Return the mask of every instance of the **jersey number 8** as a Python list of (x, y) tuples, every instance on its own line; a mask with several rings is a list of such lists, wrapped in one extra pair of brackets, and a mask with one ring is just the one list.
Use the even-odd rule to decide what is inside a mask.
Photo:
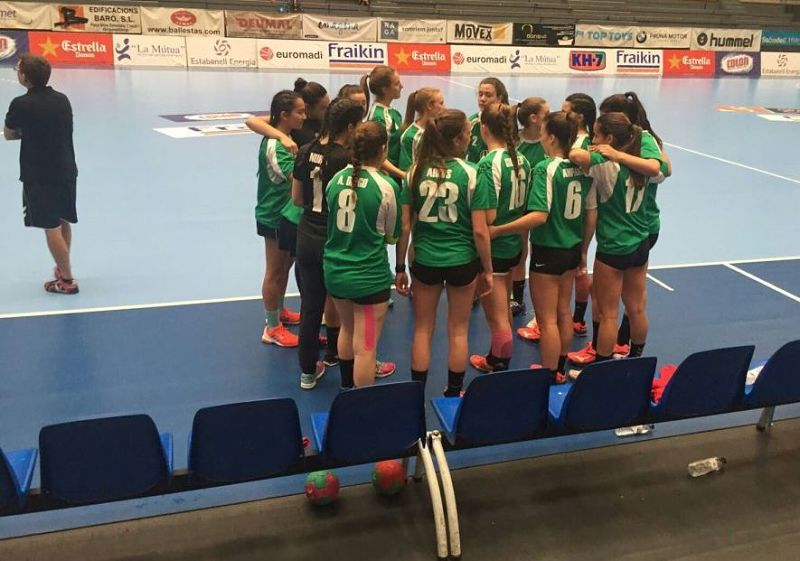
[(352, 189), (345, 189), (339, 192), (337, 203), (339, 207), (337, 211), (336, 219), (337, 229), (348, 234), (354, 230), (356, 198)]
[[(457, 209), (455, 204), (458, 199), (459, 191), (457, 185), (451, 182), (443, 182), (439, 184), (431, 180), (424, 180), (419, 185), (419, 191), (421, 196), (426, 198), (419, 212), (419, 221), (430, 223), (435, 223), (439, 221), (451, 223), (455, 223), (457, 219)], [(433, 206), (437, 199), (443, 199), (438, 206), (438, 215), (432, 213)]]

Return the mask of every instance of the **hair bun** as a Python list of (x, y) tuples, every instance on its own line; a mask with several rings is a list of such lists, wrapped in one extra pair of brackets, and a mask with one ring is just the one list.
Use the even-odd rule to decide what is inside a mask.
[(299, 77), (295, 80), (294, 85), (294, 91), (299, 93), (303, 90), (308, 83), (304, 78), (300, 77)]

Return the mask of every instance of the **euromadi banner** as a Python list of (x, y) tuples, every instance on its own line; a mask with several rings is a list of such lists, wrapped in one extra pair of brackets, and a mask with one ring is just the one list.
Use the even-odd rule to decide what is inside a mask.
[(756, 52), (760, 51), (762, 33), (761, 30), (739, 29), (710, 29), (694, 28), (692, 31), (692, 37), (691, 48), (714, 51), (735, 51)]
[(15, 65), (21, 54), (28, 52), (28, 33), (23, 31), (3, 30), (0, 33), (0, 65)]
[(729, 76), (756, 77), (760, 76), (760, 53), (734, 52), (718, 52), (717, 57), (716, 76)]
[(225, 10), (226, 35), (230, 37), (261, 38), (301, 39), (303, 34), (302, 19), (301, 15), (278, 16), (250, 11), (241, 11)]
[(30, 52), (44, 57), (53, 65), (113, 65), (113, 52), (112, 35), (106, 34), (54, 32), (43, 32), (33, 31), (28, 34)]
[(58, 31), (87, 32), (118, 33), (139, 34), (142, 30), (140, 10), (139, 6), (113, 6), (70, 4), (57, 4), (52, 6), (52, 29)]
[(388, 43), (388, 59), (387, 64), (399, 72), (420, 72), (449, 73), (451, 69), (451, 49), (449, 45), (402, 43)]
[(663, 53), (664, 62), (662, 75), (669, 77), (690, 77), (694, 76), (703, 77), (710, 77), (715, 75), (716, 69), (716, 57), (717, 53), (711, 51), (685, 50), (665, 50)]
[(570, 72), (569, 59), (569, 50), (556, 48), (496, 47), (490, 48), (484, 47), (463, 45), (465, 46), (451, 46), (451, 71), (456, 74), (514, 73), (519, 74), (566, 74)]
[(328, 42), (301, 40), (258, 40), (256, 46), (258, 61), (258, 67), (262, 69), (285, 70), (305, 69), (318, 70), (329, 70), (328, 50)]
[(692, 32), (691, 28), (653, 27), (638, 27), (634, 29), (634, 47), (639, 48), (678, 49), (689, 49), (691, 42)]
[(314, 39), (336, 41), (342, 40), (347, 41), (365, 41), (369, 42), (376, 41), (378, 31), (377, 18), (359, 18), (324, 16), (316, 16), (303, 14), (303, 37), (307, 39)]
[(767, 51), (792, 52), (800, 52), (800, 31), (788, 30), (765, 29), (762, 33), (761, 42), (761, 51)]
[(618, 47), (625, 47), (630, 48), (634, 46), (634, 28), (630, 27), (578, 24), (575, 30), (575, 46)]
[(366, 71), (371, 70), (374, 66), (387, 63), (387, 44), (383, 43), (336, 42), (329, 42), (327, 50), (330, 69), (357, 69)]
[(447, 25), (446, 20), (418, 20), (396, 19), (387, 19), (381, 18), (379, 22), (379, 31), (378, 40), (390, 42), (420, 43), (446, 43)]
[(187, 61), (189, 67), (236, 68), (257, 68), (256, 49), (256, 40), (240, 38), (224, 38), (186, 37)]
[(224, 37), (224, 16), (222, 10), (206, 10), (190, 8), (182, 8), (181, 9), (141, 7), (142, 31), (145, 34), (163, 35)]
[(52, 10), (50, 4), (32, 3), (12, 3), (0, 1), (0, 29), (39, 29), (50, 30), (52, 27)]
[(800, 76), (800, 53), (791, 53), (761, 52), (761, 75), (775, 77), (786, 76), (795, 77)]
[(562, 24), (514, 23), (512, 41), (513, 45), (550, 47), (561, 46), (573, 46), (575, 38), (575, 26), (572, 24)]
[(468, 21), (449, 20), (447, 23), (447, 42), (452, 43), (461, 44), (510, 45), (512, 41), (513, 27), (511, 23), (487, 23)]
[(114, 67), (185, 67), (187, 63), (185, 38), (180, 37), (145, 35), (127, 35), (115, 34), (113, 38), (114, 54)]

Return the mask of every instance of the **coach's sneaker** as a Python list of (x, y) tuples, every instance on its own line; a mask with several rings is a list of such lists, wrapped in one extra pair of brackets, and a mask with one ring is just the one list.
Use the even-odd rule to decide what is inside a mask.
[(386, 361), (376, 361), (376, 371), (375, 378), (384, 378), (390, 376), (395, 373), (396, 369), (396, 364), (392, 362)]
[(586, 365), (596, 361), (596, 352), (592, 345), (591, 341), (583, 348), (577, 351), (568, 353), (567, 356), (570, 362), (581, 365)]
[(587, 336), (587, 331), (586, 322), (573, 322), (573, 332), (575, 336), (583, 337)]
[(480, 355), (471, 355), (469, 358), (470, 364), (477, 370), (481, 372), (488, 373), (493, 372), (494, 370), (493, 366), (488, 363), (486, 356)]
[(62, 277), (54, 280), (48, 281), (44, 284), (44, 288), (47, 292), (72, 295), (73, 294), (77, 294), (79, 291), (78, 283), (73, 280), (67, 280)]
[(537, 322), (535, 318), (524, 327), (517, 329), (517, 335), (521, 338), (529, 341), (536, 342), (540, 341), (541, 337), (541, 332)]
[(613, 350), (612, 355), (614, 359), (624, 358), (628, 356), (630, 352), (630, 345), (623, 345), (615, 344)]
[(275, 344), (281, 347), (297, 347), (299, 344), (299, 337), (290, 331), (282, 324), (280, 324), (272, 329), (265, 325), (262, 337), (262, 342), (266, 344)]
[(283, 308), (280, 313), (280, 320), (282, 324), (287, 325), (299, 325), (300, 321), (300, 313), (291, 310), (287, 308)]
[(317, 361), (316, 365), (316, 369), (315, 373), (311, 374), (302, 373), (300, 377), (300, 387), (303, 389), (313, 389), (316, 385), (318, 380), (324, 375), (325, 371), (325, 364), (321, 361)]

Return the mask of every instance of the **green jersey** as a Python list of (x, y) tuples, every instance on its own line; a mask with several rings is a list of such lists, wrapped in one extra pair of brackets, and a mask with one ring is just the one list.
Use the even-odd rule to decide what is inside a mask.
[(569, 160), (557, 157), (545, 159), (535, 167), (533, 182), (529, 192), (527, 210), (545, 212), (549, 214), (546, 223), (530, 231), (530, 240), (532, 244), (550, 248), (570, 249), (583, 241), (583, 234), (586, 198), (592, 187), (593, 180)]
[(257, 222), (271, 228), (278, 228), (284, 206), (290, 201), (290, 193), (291, 185), (289, 179), (293, 172), (295, 156), (277, 140), (264, 137), (261, 143), (259, 153), (257, 204), (255, 210)]
[(389, 264), (385, 243), (395, 243), (400, 235), (402, 222), (398, 185), (393, 179), (373, 168), (366, 167), (361, 170), (356, 190), (351, 189), (352, 165), (334, 175), (327, 187), (326, 196), (329, 212), (327, 240), (324, 247), (323, 266), (326, 286), (329, 292), (336, 297), (350, 299), (368, 296), (389, 288), (394, 280)]
[(367, 119), (369, 121), (375, 121), (383, 125), (386, 129), (389, 138), (388, 155), (388, 160), (397, 167), (399, 163), (400, 149), (400, 132), (403, 120), (400, 114), (396, 109), (377, 103), (375, 103), (369, 112)]
[[(636, 188), (633, 183), (630, 170), (626, 167), (606, 159), (601, 154), (592, 152), (589, 174), (594, 180), (593, 187), (587, 199), (587, 209), (597, 208), (598, 212), (596, 231), (598, 252), (616, 255), (626, 255), (634, 252), (649, 235), (648, 215), (643, 204), (645, 197), (645, 187)], [(650, 179), (659, 183), (663, 176)]]
[(467, 159), (469, 162), (478, 163), (486, 153), (486, 146), (480, 132), (480, 113), (476, 113), (470, 117), (471, 127), (470, 141), (467, 153)]
[(447, 159), (444, 170), (430, 167), (422, 171), (416, 184), (410, 186), (408, 182), (413, 175), (415, 166), (408, 172), (403, 191), (403, 204), (411, 204), (414, 219), (413, 242), (416, 262), (430, 267), (448, 267), (468, 264), (479, 257), (474, 243), (471, 211), (495, 208), (496, 203), (489, 185), (478, 184), (476, 166), (459, 158)]
[(412, 166), (416, 158), (416, 151), (425, 130), (415, 123), (412, 123), (402, 134), (400, 140), (400, 148), (399, 163), (398, 167), (405, 172)]
[(518, 153), (524, 155), (532, 168), (545, 159), (546, 155), (540, 141), (532, 141), (524, 139), (521, 139), (517, 149)]
[[(645, 186), (645, 198), (644, 203), (645, 211), (648, 217), (649, 233), (653, 235), (658, 234), (660, 230), (660, 210), (656, 201), (657, 185), (661, 181), (655, 182), (652, 180)], [(649, 131), (642, 131), (641, 147), (640, 156), (645, 159), (658, 159), (661, 163), (661, 175), (666, 176), (668, 172), (666, 162), (656, 141)]]
[(579, 132), (577, 136), (575, 141), (572, 146), (572, 149), (579, 149), (588, 150), (588, 147), (592, 144), (592, 140), (586, 132)]
[[(518, 160), (519, 174), (515, 172), (513, 163), (509, 153), (506, 149), (497, 149), (490, 152), (479, 161), (478, 168), (478, 184), (492, 191), (497, 202), (494, 225), (502, 225), (513, 221), (521, 217), (525, 212), (527, 194), (531, 177), (531, 168), (526, 158), (518, 153)], [(520, 236), (516, 233), (495, 238), (491, 243), (491, 251), (493, 257), (508, 259), (516, 257), (522, 250)]]
[(301, 217), (303, 213), (303, 208), (295, 205), (291, 198), (291, 191), (290, 194), (290, 198), (286, 203), (281, 210), (281, 215), (293, 224), (298, 225)]

